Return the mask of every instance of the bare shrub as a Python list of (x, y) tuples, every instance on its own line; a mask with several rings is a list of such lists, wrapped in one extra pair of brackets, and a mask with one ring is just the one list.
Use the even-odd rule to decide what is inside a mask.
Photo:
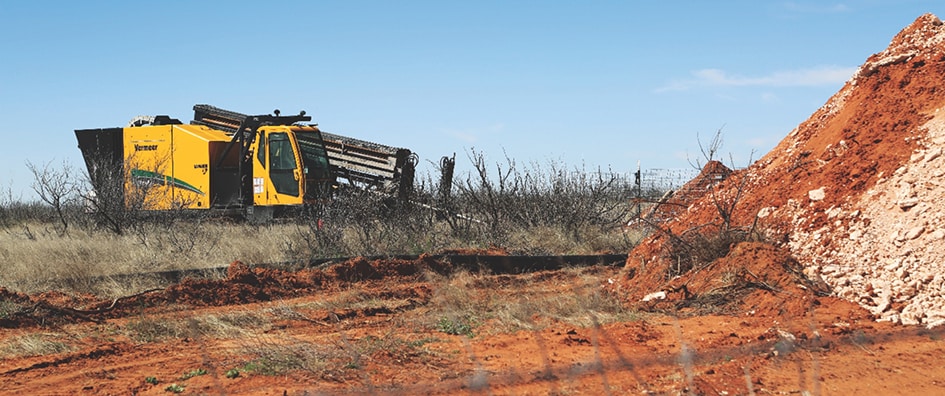
[[(749, 226), (738, 225), (733, 222), (733, 217), (750, 178), (750, 174), (745, 173), (737, 176), (728, 176), (721, 180), (711, 180), (705, 185), (706, 191), (703, 200), (708, 200), (714, 209), (717, 216), (711, 221), (687, 229), (680, 232), (676, 232), (644, 217), (638, 219), (651, 229), (663, 233), (668, 239), (663, 248), (670, 263), (665, 274), (667, 280), (694, 270), (701, 269), (717, 259), (725, 257), (735, 245), (742, 242), (763, 240), (762, 234), (756, 230), (757, 221)], [(707, 166), (714, 161), (723, 141), (720, 127), (707, 144), (698, 139), (699, 147)], [(701, 166), (701, 162), (697, 160), (692, 166)], [(712, 175), (703, 173), (700, 177), (709, 177)]]
[[(158, 185), (153, 182), (134, 180), (128, 177), (133, 170), (140, 167), (133, 155), (120, 161), (106, 156), (99, 157), (91, 156), (86, 158), (88, 172), (86, 182), (92, 188), (84, 197), (87, 211), (93, 218), (98, 226), (102, 227), (117, 235), (122, 235), (142, 224), (141, 220), (146, 211), (155, 207), (155, 201), (159, 198), (151, 191)], [(150, 167), (148, 171), (161, 175), (167, 161), (160, 161)], [(185, 204), (175, 202), (176, 208), (182, 208)]]
[(75, 171), (68, 163), (63, 162), (60, 169), (53, 169), (50, 162), (40, 166), (27, 161), (27, 167), (33, 175), (34, 179), (31, 187), (41, 200), (50, 206), (55, 213), (59, 223), (58, 231), (63, 234), (69, 229), (69, 217), (74, 216), (76, 211), (77, 189), (75, 181)]
[[(337, 192), (331, 201), (310, 205), (296, 223), (298, 231), (304, 246), (296, 246), (295, 250), (300, 258), (315, 256), (321, 257), (396, 254), (418, 254), (442, 247), (447, 235), (435, 231), (441, 227), (429, 207), (414, 201), (404, 201), (391, 196), (367, 190), (345, 188)], [(427, 191), (421, 186), (413, 193), (426, 195)]]
[(744, 228), (713, 224), (707, 224), (701, 227), (692, 228), (669, 240), (667, 250), (671, 263), (666, 274), (667, 280), (696, 269), (702, 268), (719, 258), (725, 257), (735, 245), (741, 242), (762, 240), (760, 234)]
[(512, 233), (524, 230), (551, 228), (559, 229), (571, 244), (583, 244), (589, 228), (604, 232), (611, 232), (618, 229), (629, 218), (631, 193), (612, 172), (594, 171), (578, 168), (570, 170), (558, 163), (551, 162), (546, 168), (534, 163), (530, 169), (520, 169), (514, 160), (507, 158), (504, 165), (499, 163), (495, 164), (495, 174), (490, 173), (485, 157), (481, 152), (471, 151), (469, 156), (475, 170), (457, 185), (458, 192), (453, 202), (466, 219), (466, 227), (456, 227), (456, 222), (452, 223), (454, 231), (464, 231), (466, 237), (472, 237), (493, 245), (503, 245)]
[[(343, 187), (335, 192), (333, 199), (308, 206), (295, 224), (300, 237), (286, 242), (287, 248), (297, 260), (319, 257), (396, 254), (416, 254), (454, 248), (485, 248), (499, 245), (519, 254), (586, 254), (627, 251), (640, 238), (629, 238), (621, 229), (630, 217), (632, 188), (615, 174), (601, 170), (591, 172), (581, 168), (569, 169), (554, 161), (545, 167), (535, 164), (527, 169), (520, 168), (513, 160), (506, 158), (506, 163), (495, 164), (495, 176), (483, 153), (473, 151), (468, 155), (476, 171), (462, 177), (454, 184), (449, 172), (442, 172), (438, 181), (432, 177), (420, 178), (409, 201), (374, 191)], [(452, 158), (446, 158), (441, 167), (452, 166)]]

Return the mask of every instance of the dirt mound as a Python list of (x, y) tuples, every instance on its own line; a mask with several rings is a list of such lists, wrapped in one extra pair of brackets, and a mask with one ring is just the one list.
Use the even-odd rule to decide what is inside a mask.
[[(727, 255), (704, 266), (664, 281), (660, 290), (643, 295), (638, 306), (647, 310), (670, 313), (681, 316), (713, 314), (733, 314), (781, 318), (804, 318), (812, 309), (828, 303), (843, 312), (842, 316), (850, 320), (858, 321), (872, 319), (868, 313), (852, 304), (845, 304), (829, 297), (830, 289), (824, 282), (810, 279), (803, 274), (803, 266), (786, 251), (769, 244), (756, 242), (745, 242), (735, 245)], [(661, 271), (655, 270), (648, 273), (650, 277), (659, 277)], [(639, 284), (659, 283), (660, 279), (650, 279)], [(638, 288), (635, 292), (639, 293), (644, 291)]]
[[(772, 151), (746, 169), (735, 172), (664, 227), (669, 233), (660, 233), (633, 251), (628, 259), (628, 268), (636, 269), (660, 260), (660, 245), (670, 239), (668, 235), (720, 222), (719, 202), (731, 203), (730, 227), (752, 227), (791, 252), (804, 266), (808, 276), (825, 280), (837, 296), (860, 304), (882, 319), (903, 323), (935, 325), (945, 323), (945, 243), (945, 212), (933, 203), (945, 198), (945, 185), (937, 180), (945, 173), (945, 157), (941, 156), (945, 140), (945, 86), (945, 26), (935, 15), (925, 14), (897, 35), (883, 52), (870, 56), (843, 88), (809, 118), (788, 134)], [(647, 285), (655, 290), (661, 285), (653, 284)]]
[(663, 197), (643, 216), (648, 220), (660, 222), (675, 218), (684, 211), (694, 202), (700, 199), (718, 183), (731, 176), (732, 170), (719, 161), (711, 160), (706, 163), (698, 175), (677, 190), (669, 192)]
[(419, 278), (426, 271), (445, 273), (450, 271), (450, 265), (425, 255), (415, 260), (368, 260), (364, 258), (355, 258), (323, 269), (311, 268), (294, 271), (259, 267), (250, 267), (238, 261), (229, 264), (226, 279), (208, 279), (186, 278), (181, 282), (167, 287), (113, 300), (106, 300), (90, 295), (75, 295), (52, 291), (31, 295), (11, 292), (0, 287), (0, 326), (9, 328), (83, 321), (97, 321), (140, 313), (142, 308), (166, 306), (170, 304), (179, 304), (191, 306), (220, 306), (268, 301), (314, 294), (318, 292), (336, 291), (348, 284), (361, 281), (403, 278)]
[(173, 303), (179, 303), (196, 306), (212, 305), (217, 306), (267, 301), (279, 298), (307, 295), (318, 291), (333, 290), (348, 283), (397, 277), (417, 277), (427, 270), (439, 272), (447, 270), (448, 264), (434, 260), (428, 256), (422, 256), (415, 260), (368, 260), (362, 257), (352, 259), (325, 269), (305, 269), (293, 271), (259, 267), (250, 267), (238, 261), (231, 263), (227, 270), (227, 278), (222, 280), (202, 279), (186, 279), (178, 284), (172, 285), (161, 291), (144, 295), (122, 302), (122, 306), (133, 307), (140, 304), (151, 306)]

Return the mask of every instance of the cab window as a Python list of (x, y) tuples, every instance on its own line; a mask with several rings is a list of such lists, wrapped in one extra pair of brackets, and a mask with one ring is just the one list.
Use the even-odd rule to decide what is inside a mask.
[(266, 167), (265, 155), (266, 151), (266, 140), (263, 134), (260, 131), (259, 141), (259, 145), (257, 153), (257, 159), (261, 166)]
[(268, 149), (269, 171), (270, 178), (275, 189), (278, 193), (295, 196), (299, 196), (300, 190), (300, 183), (299, 179), (295, 173), (297, 166), (297, 162), (293, 145), (291, 141), (286, 133), (270, 133), (268, 136)]

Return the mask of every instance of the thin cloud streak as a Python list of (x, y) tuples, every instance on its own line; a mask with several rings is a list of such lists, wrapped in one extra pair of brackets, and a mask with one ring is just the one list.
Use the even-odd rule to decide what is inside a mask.
[(656, 92), (683, 91), (700, 87), (746, 87), (750, 86), (771, 87), (819, 86), (840, 84), (845, 82), (858, 70), (854, 67), (825, 66), (816, 68), (774, 72), (766, 76), (754, 77), (748, 77), (730, 74), (721, 69), (703, 69), (692, 72), (692, 79), (673, 81), (655, 90)]

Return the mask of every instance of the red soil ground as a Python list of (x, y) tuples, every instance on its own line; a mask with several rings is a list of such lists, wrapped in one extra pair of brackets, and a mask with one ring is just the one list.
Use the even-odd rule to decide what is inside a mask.
[[(515, 275), (476, 275), (459, 282), (451, 265), (425, 256), (415, 260), (352, 260), (329, 268), (285, 271), (232, 264), (225, 279), (189, 279), (169, 287), (113, 301), (59, 292), (25, 295), (0, 289), (0, 394), (167, 394), (170, 383), (180, 384), (185, 394), (585, 394), (945, 394), (943, 326), (923, 326), (931, 316), (914, 317), (920, 326), (901, 325), (892, 320), (877, 322), (877, 313), (838, 297), (836, 279), (811, 266), (810, 256), (848, 236), (827, 234), (801, 241), (797, 235), (835, 223), (828, 208), (856, 211), (866, 192), (910, 161), (916, 149), (929, 147), (917, 132), (945, 102), (940, 80), (945, 73), (945, 51), (901, 57), (914, 39), (932, 37), (942, 23), (928, 14), (894, 38), (890, 51), (872, 56), (846, 87), (753, 167), (730, 173), (711, 162), (712, 170), (727, 175), (719, 184), (695, 180), (682, 202), (671, 205), (673, 218), (629, 254), (625, 268), (597, 267)], [(590, 292), (581, 296), (615, 295), (637, 314), (595, 325), (605, 313), (589, 309), (578, 314), (591, 324), (578, 326), (559, 316), (537, 312), (523, 318), (491, 318), (475, 324), (475, 334), (436, 323), (446, 295), (465, 292), (454, 304), (490, 298), (512, 302)], [(720, 223), (718, 204), (730, 201), (741, 191), (729, 224)], [(693, 265), (684, 263), (682, 236), (706, 259)], [(761, 233), (755, 218), (770, 207)], [(711, 239), (720, 230), (732, 231), (732, 239)], [(886, 310), (904, 309), (910, 300), (902, 298)], [(507, 324), (517, 320), (527, 329), (509, 330)], [(823, 187), (823, 197), (812, 198), (811, 191)], [(31, 355), (40, 345), (56, 349)], [(196, 368), (207, 372), (186, 378)], [(481, 254), (503, 254), (501, 248)], [(710, 258), (706, 251), (724, 253)], [(238, 377), (226, 373), (239, 368)]]
[[(430, 325), (426, 311), (437, 302), (435, 295), (455, 285), (434, 279), (430, 274), (449, 271), (449, 265), (425, 259), (411, 261), (353, 260), (331, 269), (288, 272), (232, 264), (226, 280), (189, 280), (162, 290), (114, 302), (57, 293), (29, 296), (6, 293), (5, 298), (31, 308), (4, 322), (0, 345), (37, 333), (70, 344), (71, 350), (37, 356), (9, 357), (0, 361), (0, 390), (6, 394), (167, 394), (166, 387), (172, 383), (183, 384), (185, 394), (318, 394), (353, 393), (412, 394), (619, 394), (649, 392), (655, 394), (725, 394), (774, 393), (885, 394), (894, 393), (933, 394), (942, 389), (945, 370), (936, 360), (945, 350), (941, 331), (878, 323), (860, 306), (817, 293), (818, 286), (806, 281), (790, 268), (797, 264), (787, 255), (765, 244), (746, 243), (705, 271), (727, 273), (741, 267), (742, 275), (767, 286), (736, 292), (734, 301), (702, 301), (703, 306), (674, 307), (675, 312), (644, 314), (636, 319), (588, 327), (576, 326), (551, 318), (532, 330), (502, 331), (494, 321), (479, 324), (473, 337), (447, 334)], [(535, 292), (550, 294), (573, 294), (576, 282), (562, 270), (535, 274), (483, 276), (483, 285), (470, 285), (473, 299), (493, 294)], [(304, 350), (291, 352), (325, 365), (271, 375), (245, 369), (257, 350), (286, 351), (292, 344), (331, 348), (336, 354), (304, 355)], [(199, 330), (208, 317), (244, 317), (266, 316), (266, 325), (241, 322), (247, 333), (217, 335)], [(584, 270), (602, 281), (593, 286), (603, 288), (622, 275), (620, 268), (598, 267)], [(354, 293), (376, 303), (356, 307), (324, 305)], [(669, 297), (645, 309), (656, 310), (684, 297)], [(162, 330), (158, 323), (183, 323), (183, 329)], [(695, 292), (713, 287), (695, 280), (688, 284)], [(165, 334), (150, 340), (134, 336), (150, 331)], [(199, 368), (208, 373), (182, 380), (182, 375)], [(242, 369), (240, 376), (228, 379), (224, 373), (233, 368)], [(156, 386), (144, 381), (148, 376), (160, 380)]]

